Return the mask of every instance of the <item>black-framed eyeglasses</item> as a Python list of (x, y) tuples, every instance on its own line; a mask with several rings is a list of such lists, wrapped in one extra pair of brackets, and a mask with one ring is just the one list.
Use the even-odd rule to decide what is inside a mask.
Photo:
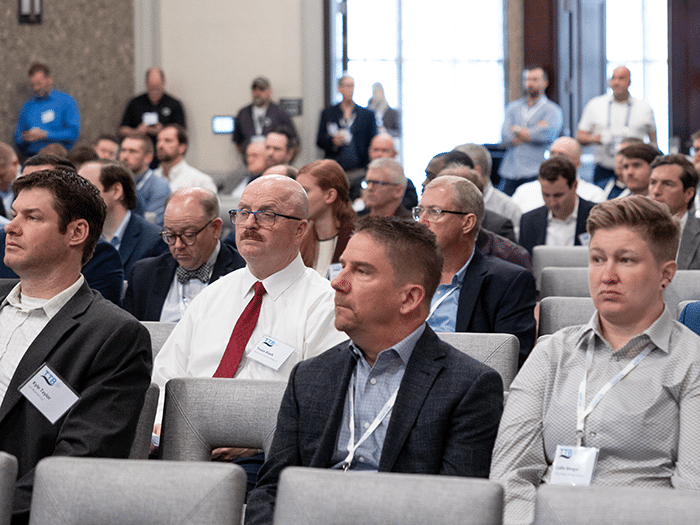
[(443, 213), (447, 213), (459, 215), (468, 215), (470, 212), (464, 212), (447, 210), (443, 210), (435, 207), (425, 208), (418, 206), (412, 208), (412, 216), (415, 221), (419, 221), (421, 217), (424, 213), (427, 214), (428, 221), (436, 221), (440, 218)]
[(361, 185), (362, 189), (367, 189), (370, 185), (387, 186), (397, 186), (401, 185), (397, 183), (385, 182), (376, 180), (372, 180), (366, 179), (361, 182)]
[(184, 245), (189, 246), (195, 244), (197, 236), (200, 233), (209, 225), (216, 219), (212, 219), (196, 232), (187, 232), (179, 234), (174, 233), (166, 230), (161, 231), (160, 235), (163, 240), (167, 244), (171, 246), (175, 244), (178, 237)]
[(235, 225), (244, 225), (250, 215), (252, 215), (260, 227), (270, 227), (274, 225), (277, 217), (282, 217), (288, 219), (301, 221), (301, 218), (274, 212), (267, 210), (259, 210), (254, 212), (249, 210), (236, 209), (228, 211), (231, 222)]

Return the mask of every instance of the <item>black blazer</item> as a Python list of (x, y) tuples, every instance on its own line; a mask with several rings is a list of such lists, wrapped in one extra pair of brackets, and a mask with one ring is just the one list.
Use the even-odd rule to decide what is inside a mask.
[[(546, 241), (547, 220), (548, 210), (546, 206), (541, 207), (521, 215), (519, 244), (525, 248), (532, 254), (533, 247), (537, 245), (544, 245)], [(574, 245), (581, 245), (579, 237), (581, 234), (586, 232), (586, 221), (591, 210), (596, 205), (579, 197), (579, 206), (577, 218)]]
[(513, 222), (509, 218), (487, 209), (485, 209), (481, 227), (513, 242), (516, 241)]
[[(13, 511), (13, 524), (26, 523), (30, 502), (35, 466), (44, 457), (54, 455), (126, 458), (129, 454), (146, 391), (151, 381), (152, 358), (149, 333), (142, 324), (84, 284), (38, 335), (27, 350), (12, 378), (0, 408), (0, 449), (17, 457), (19, 466)], [(79, 401), (55, 424), (51, 424), (17, 389), (46, 362), (80, 397)], [(6, 297), (17, 280), (0, 282), (0, 303)]]
[[(427, 325), (409, 360), (391, 416), (380, 458), (379, 471), (483, 477), (488, 477), (492, 450), (502, 410), (502, 381), (497, 372), (441, 341)], [(342, 417), (349, 382), (357, 360), (345, 341), (316, 357), (300, 363), (293, 369), (281, 406), (270, 453), (260, 473), (258, 485), (248, 496), (245, 524), (271, 524), (278, 477), (284, 467), (293, 465), (330, 468)]]
[[(164, 302), (174, 278), (177, 266), (177, 262), (169, 252), (159, 256), (143, 259), (135, 263), (128, 281), (128, 286), (122, 307), (141, 321), (159, 321)], [(245, 262), (236, 249), (222, 241), (220, 251), (215, 263), (210, 282), (216, 281), (220, 277), (245, 266)]]
[(119, 253), (124, 271), (124, 275), (128, 277), (134, 265), (137, 261), (147, 257), (153, 257), (169, 252), (167, 245), (160, 236), (160, 229), (154, 224), (150, 223), (140, 216), (132, 212), (131, 217), (124, 231), (123, 237), (120, 244)]
[(536, 322), (534, 316), (534, 309), (536, 302), (536, 289), (534, 275), (524, 268), (495, 257), (486, 257), (476, 250), (467, 270), (459, 296), (456, 324), (456, 332), (499, 333), (513, 334), (518, 337), (520, 344), (519, 366), (521, 366), (534, 346), (536, 334)]

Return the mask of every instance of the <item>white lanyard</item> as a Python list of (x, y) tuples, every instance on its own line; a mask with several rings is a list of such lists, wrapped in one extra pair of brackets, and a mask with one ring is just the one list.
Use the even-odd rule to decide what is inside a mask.
[(141, 190), (141, 189), (145, 183), (153, 174), (153, 170), (149, 169), (146, 173), (136, 185), (136, 190)]
[(643, 351), (639, 354), (621, 371), (611, 380), (600, 389), (589, 405), (585, 408), (586, 391), (586, 387), (588, 371), (592, 363), (595, 343), (595, 336), (593, 333), (589, 341), (586, 356), (586, 367), (584, 372), (584, 376), (579, 388), (577, 407), (577, 446), (581, 447), (584, 433), (584, 420), (593, 410), (607, 392), (634, 369), (653, 349), (654, 345), (650, 342)]
[[(631, 112), (632, 103), (628, 100), (627, 103), (627, 112), (624, 126), (623, 127), (623, 132), (626, 134), (629, 128), (629, 123)], [(607, 129), (611, 129), (611, 115), (613, 100), (609, 100)]]
[(462, 283), (459, 284), (455, 286), (439, 299), (431, 308), (428, 319), (429, 318), (433, 317), (432, 316), (443, 301), (462, 286)]
[(355, 452), (360, 445), (366, 441), (369, 436), (373, 433), (392, 410), (398, 393), (398, 388), (387, 401), (377, 416), (358, 441), (354, 445), (354, 382), (357, 376), (353, 375), (349, 385), (348, 394), (350, 402), (350, 420), (349, 424), (350, 430), (350, 435), (348, 445), (348, 454), (343, 462), (341, 467), (343, 471), (347, 471), (350, 467), (354, 457)]

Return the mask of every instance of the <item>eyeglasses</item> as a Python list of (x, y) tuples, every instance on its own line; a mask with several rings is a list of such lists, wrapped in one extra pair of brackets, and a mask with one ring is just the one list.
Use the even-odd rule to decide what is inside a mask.
[(197, 235), (203, 231), (203, 230), (216, 219), (212, 219), (196, 232), (189, 232), (178, 234), (165, 230), (161, 231), (160, 235), (164, 242), (171, 246), (175, 244), (178, 237), (184, 245), (189, 246), (195, 244)]
[(249, 210), (235, 209), (229, 211), (229, 215), (231, 222), (235, 225), (243, 225), (247, 220), (250, 215), (252, 215), (260, 227), (272, 227), (275, 223), (277, 217), (281, 217), (294, 220), (302, 220), (301, 218), (287, 215), (266, 210), (259, 210), (254, 212)]
[(418, 206), (412, 208), (412, 216), (415, 221), (419, 221), (424, 212), (426, 214), (429, 222), (436, 221), (440, 218), (442, 213), (447, 213), (459, 215), (468, 215), (470, 212), (462, 212), (458, 211), (444, 210), (437, 208), (432, 207), (430, 208), (425, 208)]
[(387, 186), (399, 186), (399, 184), (398, 183), (394, 183), (386, 182), (375, 180), (362, 180), (361, 185), (362, 189), (367, 189), (370, 185)]

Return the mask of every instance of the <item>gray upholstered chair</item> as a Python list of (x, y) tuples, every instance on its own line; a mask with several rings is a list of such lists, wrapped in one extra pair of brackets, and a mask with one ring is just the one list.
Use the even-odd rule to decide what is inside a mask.
[(589, 252), (587, 246), (571, 246), (563, 247), (539, 245), (534, 247), (532, 255), (533, 273), (535, 277), (537, 289), (540, 290), (540, 282), (542, 270), (548, 267), (588, 267)]
[(0, 452), (0, 525), (9, 525), (11, 520), (13, 500), (18, 467), (17, 460), (14, 456), (4, 452)]
[(177, 323), (171, 322), (142, 321), (142, 323), (149, 331), (151, 338), (152, 350), (153, 358), (155, 358)]
[(117, 525), (153, 525), (168, 524), (191, 525), (228, 525), (241, 523), (245, 493), (246, 475), (242, 468), (232, 463), (145, 461), (120, 460), (114, 459), (62, 457), (56, 456), (43, 459), (37, 466), (31, 506), (30, 525), (82, 525), (90, 523)]
[(516, 336), (508, 334), (472, 333), (462, 332), (442, 332), (437, 334), (441, 339), (477, 360), (493, 368), (501, 375), (505, 390), (509, 389), (511, 383), (518, 371), (519, 342)]
[(152, 433), (157, 408), (159, 393), (159, 387), (154, 382), (148, 388), (144, 402), (137, 425), (136, 433), (129, 457), (131, 459), (148, 459)]
[(535, 525), (656, 525), (660, 524), (679, 525), (687, 525), (696, 524), (700, 515), (700, 499), (697, 492), (680, 490), (646, 488), (599, 486), (580, 487), (544, 484), (539, 487), (536, 498)]
[(503, 490), (501, 486), (489, 480), (446, 476), (366, 472), (345, 472), (337, 470), (290, 467), (282, 472), (279, 480), (274, 519), (274, 525), (324, 525), (330, 523), (337, 525), (375, 524), (380, 525), (394, 524), (411, 525), (440, 524), (445, 525), (496, 525), (502, 523)]
[(234, 380), (218, 378), (180, 378), (171, 380), (166, 384), (165, 401), (160, 447), (163, 459), (194, 461), (209, 460), (212, 450), (219, 447), (237, 447), (263, 449), (267, 454), (273, 436), (281, 400), (286, 387), (286, 381)]
[(564, 297), (554, 296), (543, 298), (540, 303), (539, 322), (539, 336), (550, 334), (555, 332), (565, 327), (587, 323), (595, 311), (595, 307), (593, 301), (590, 297)]

